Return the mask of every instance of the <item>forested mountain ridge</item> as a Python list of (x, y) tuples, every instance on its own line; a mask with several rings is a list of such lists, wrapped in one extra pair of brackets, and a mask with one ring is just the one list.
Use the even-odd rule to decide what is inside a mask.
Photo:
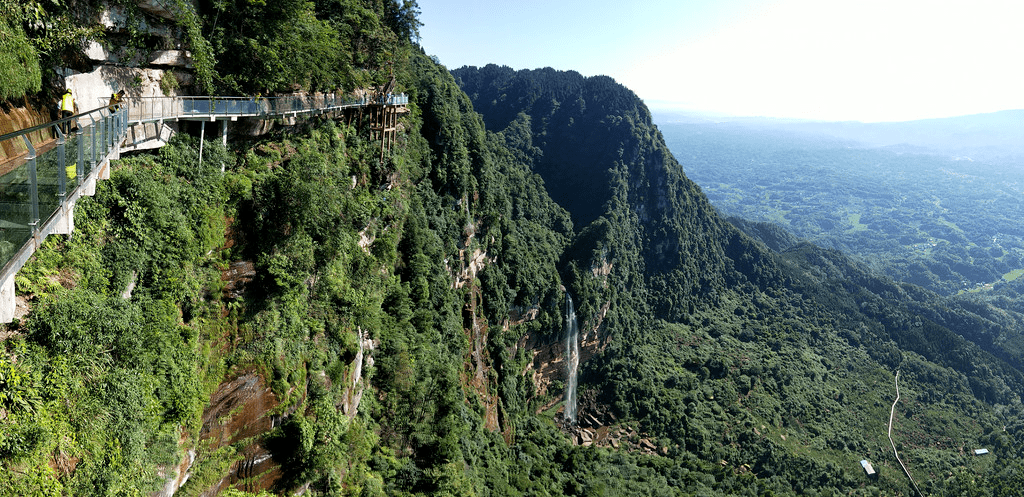
[(1002, 163), (939, 155), (920, 150), (913, 153), (863, 147), (854, 143), (816, 137), (797, 136), (783, 128), (750, 129), (734, 123), (706, 124), (662, 123), (669, 146), (689, 162), (688, 174), (701, 184), (708, 196), (727, 214), (777, 223), (803, 238), (856, 255), (897, 280), (912, 282), (943, 294), (974, 291), (1012, 279), (1024, 256), (1024, 240), (1017, 221), (1024, 207), (1021, 201), (1019, 166), (1009, 157)]
[[(974, 398), (967, 405), (986, 402), (1020, 408), (1017, 385), (1023, 385), (1017, 346), (997, 345), (999, 336), (1015, 336), (1019, 322), (991, 319), (999, 310), (962, 307), (921, 289), (877, 277), (838, 253), (791, 241), (775, 252), (751, 241), (719, 217), (673, 159), (649, 119), (635, 119), (630, 127), (611, 128), (611, 115), (595, 122), (581, 116), (605, 100), (626, 108), (625, 115), (647, 115), (636, 96), (605, 78), (586, 78), (549, 69), (521, 71), (489, 66), (452, 71), (490, 125), (501, 126), (518, 113), (517, 121), (531, 123), (544, 167), (538, 169), (556, 200), (580, 188), (570, 179), (604, 176), (615, 196), (595, 223), (580, 228), (581, 238), (593, 243), (593, 233), (606, 233), (604, 219), (616, 219), (625, 229), (596, 243), (613, 267), (628, 262), (629, 284), (611, 279), (620, 290), (613, 299), (607, 349), (587, 364), (583, 388), (599, 401), (588, 406), (601, 412), (611, 406), (620, 418), (634, 419), (694, 454), (709, 450), (722, 423), (755, 425), (778, 414), (765, 406), (782, 407), (783, 418), (775, 426), (806, 425), (797, 412), (819, 417), (811, 439), (838, 437), (845, 442), (825, 442), (831, 448), (866, 448), (879, 441), (877, 432), (848, 428), (862, 426), (860, 417), (874, 410), (855, 404), (825, 408), (817, 402), (790, 404), (793, 399), (814, 399), (816, 388), (784, 382), (770, 384), (762, 365), (791, 354), (812, 354), (812, 364), (858, 373), (901, 368), (905, 352), (964, 377)], [(738, 444), (729, 434), (716, 442), (734, 447), (723, 460), (778, 458), (776, 469), (760, 468), (768, 474), (787, 473), (779, 468), (809, 462), (759, 436), (760, 443)], [(718, 379), (730, 378), (742, 398), (761, 388), (775, 401), (743, 408), (717, 404), (726, 414), (719, 420), (698, 415), (702, 401), (720, 398)], [(833, 400), (851, 399), (853, 377), (818, 376), (806, 363), (783, 366), (784, 375), (810, 376), (835, 387)], [(717, 344), (709, 357), (677, 350), (666, 355), (665, 346), (673, 341), (695, 344), (706, 340)], [(573, 142), (573, 138), (553, 138), (578, 132), (602, 147), (547, 151)], [(693, 363), (694, 376), (654, 372)], [(744, 357), (757, 365), (747, 371), (721, 356)], [(826, 465), (817, 470), (841, 479), (851, 476)], [(824, 414), (835, 409), (850, 417), (839, 424)], [(680, 250), (669, 259), (657, 246), (668, 239), (667, 248)], [(943, 398), (931, 389), (944, 387), (924, 384), (925, 398)], [(712, 392), (701, 399), (691, 393), (702, 388)], [(865, 453), (881, 459), (880, 445)], [(819, 452), (814, 465), (832, 459)], [(986, 349), (1012, 362), (1012, 366), (981, 349)], [(656, 316), (680, 324), (658, 323)], [(616, 90), (627, 95), (609, 98)], [(631, 156), (623, 150), (644, 151)], [(645, 275), (637, 280), (636, 267)], [(551, 122), (563, 123), (552, 131)], [(630, 105), (643, 110), (631, 113)]]
[[(645, 304), (653, 305), (660, 316), (678, 317), (687, 299), (742, 277), (728, 251), (742, 250), (744, 242), (735, 228), (721, 220), (697, 186), (685, 176), (653, 124), (648, 110), (635, 94), (606, 77), (584, 78), (577, 73), (543, 69), (524, 72), (492, 65), (481, 68), (461, 68), (452, 72), (489, 125), (504, 130), (514, 115), (527, 116), (536, 149), (535, 170), (543, 177), (553, 199), (566, 207), (582, 227), (601, 217), (634, 223), (622, 231), (636, 237), (630, 250), (641, 256), (636, 268), (667, 288), (644, 297)], [(755, 277), (757, 261), (745, 260), (749, 276)], [(595, 223), (592, 229), (602, 229), (602, 223)]]
[[(184, 133), (157, 154), (140, 154), (116, 163), (111, 178), (77, 206), (75, 236), (53, 237), (19, 276), (18, 292), (35, 303), (29, 315), (6, 331), (0, 366), (0, 495), (235, 495), (261, 493), (320, 495), (908, 495), (913, 491), (889, 452), (884, 426), (894, 394), (891, 374), (899, 368), (902, 394), (894, 429), (901, 454), (926, 493), (938, 495), (1015, 495), (1024, 477), (1020, 372), (913, 306), (938, 305), (921, 289), (874, 276), (838, 252), (800, 243), (773, 251), (724, 221), (667, 150), (642, 101), (614, 81), (549, 70), (517, 72), (498, 67), (450, 72), (413, 45), (415, 2), (325, 1), (274, 4), (199, 2), (198, 19), (218, 61), (210, 82), (228, 90), (381, 83), (392, 75), (411, 100), (397, 145), (380, 160), (380, 143), (358, 120), (319, 118), (223, 148), (207, 143), (200, 168), (196, 138)], [(578, 424), (564, 422), (566, 291), (576, 303), (582, 346)], [(327, 75), (310, 69), (324, 37), (346, 53)], [(244, 68), (223, 59), (231, 34), (242, 34), (244, 51), (263, 62)], [(261, 28), (264, 17), (283, 11), (305, 28), (292, 34)], [(306, 59), (271, 56), (299, 32)], [(863, 474), (859, 461), (867, 457), (880, 472), (876, 480)], [(990, 447), (991, 457), (973, 458), (971, 448)]]
[[(917, 284), (949, 299), (930, 298), (934, 301), (955, 301), (938, 307), (957, 309), (956, 314), (975, 314), (974, 318), (935, 318), (1001, 356), (1020, 363), (1023, 318), (1019, 301), (1021, 282), (1016, 281), (1024, 252), (1017, 220), (1021, 211), (1018, 170), (1010, 165), (981, 161), (957, 160), (937, 155), (865, 148), (846, 142), (795, 136), (779, 128), (751, 130), (735, 123), (705, 124), (662, 123), (669, 145), (688, 161), (688, 174), (701, 184), (707, 194), (724, 213), (777, 224), (817, 244), (843, 251), (895, 280)], [(997, 331), (985, 321), (1003, 322)], [(779, 227), (761, 231), (770, 237)], [(901, 124), (914, 130), (914, 122)]]

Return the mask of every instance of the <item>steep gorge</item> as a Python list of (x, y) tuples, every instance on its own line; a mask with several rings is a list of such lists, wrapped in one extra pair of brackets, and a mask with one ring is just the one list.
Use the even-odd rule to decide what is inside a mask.
[[(393, 52), (396, 84), (412, 98), (397, 145), (381, 162), (379, 144), (366, 128), (320, 118), (226, 149), (208, 146), (200, 165), (195, 139), (183, 133), (157, 154), (141, 154), (121, 161), (95, 198), (80, 204), (81, 232), (52, 242), (26, 270), (20, 289), (38, 304), (4, 344), (0, 367), (8, 394), (0, 404), (0, 464), (0, 494), (154, 493), (189, 476), (176, 495), (207, 495), (234, 490), (321, 495), (444, 495), (899, 494), (911, 490), (883, 451), (891, 372), (899, 367), (905, 400), (896, 409), (912, 472), (929, 494), (958, 495), (984, 488), (992, 495), (1013, 495), (1023, 470), (1022, 372), (924, 314), (940, 305), (914, 287), (872, 276), (839, 253), (804, 244), (774, 251), (723, 221), (669, 153), (641, 100), (611, 80), (549, 70), (517, 72), (494, 66), (450, 72), (411, 46)], [(573, 295), (580, 335), (577, 424), (565, 423), (567, 296)], [(306, 13), (315, 21), (340, 13), (370, 16), (379, 5), (325, 3)], [(353, 47), (395, 39), (369, 21)], [(280, 6), (251, 4), (251, 11), (228, 11), (247, 23)], [(969, 457), (965, 447), (988, 445), (1001, 465)], [(257, 84), (265, 74), (224, 72), (229, 84)], [(864, 457), (873, 461), (881, 476), (871, 481), (860, 470)], [(119, 294), (128, 280), (139, 282), (129, 299)], [(67, 276), (56, 286), (46, 284), (56, 272)]]
[[(594, 418), (637, 422), (684, 452), (699, 454), (732, 444), (724, 461), (771, 458), (779, 461), (775, 470), (747, 463), (737, 470), (790, 474), (780, 467), (829, 462), (842, 451), (808, 460), (792, 449), (784, 432), (781, 445), (765, 436), (766, 430), (797, 427), (806, 445), (827, 436), (845, 440), (837, 447), (869, 447), (879, 434), (870, 430), (836, 432), (835, 421), (807, 414), (835, 408), (784, 400), (812, 398), (819, 389), (793, 379), (820, 368), (874, 371), (898, 367), (902, 360), (891, 357), (894, 349), (962, 377), (975, 377), (980, 370), (953, 357), (958, 353), (992, 365), (1001, 380), (1021, 385), (1021, 372), (989, 354), (987, 341), (971, 342), (974, 333), (960, 326), (960, 335), (934, 327), (926, 317), (942, 309), (989, 328), (996, 325), (954, 302), (942, 301), (908, 285), (898, 285), (862, 270), (840, 254), (803, 245), (773, 251), (742, 233), (719, 216), (669, 153), (641, 103), (629, 91), (604, 78), (589, 78), (553, 70), (515, 71), (507, 67), (460, 68), (452, 72), (490, 125), (518, 135), (527, 126), (532, 139), (520, 140), (523, 155), (530, 157), (556, 199), (579, 198), (578, 191), (606, 192), (586, 197), (595, 203), (578, 209), (571, 199), (564, 203), (577, 221), (587, 222), (565, 254), (567, 287), (581, 295), (581, 307), (611, 304), (603, 351), (585, 366), (580, 388), (597, 401)], [(965, 405), (992, 402), (991, 389), (970, 387), (968, 397), (946, 406), (945, 416), (957, 417), (974, 409)], [(598, 256), (612, 262), (611, 287), (600, 291), (580, 268), (598, 266)], [(822, 385), (840, 398), (850, 399), (849, 385), (842, 375)], [(768, 367), (780, 358), (796, 353), (817, 357), (808, 364)], [(1013, 406), (1009, 419), (1020, 419), (1020, 398), (1009, 389), (1001, 389), (1000, 401)], [(852, 482), (850, 471), (825, 464), (818, 468), (829, 479)], [(722, 424), (754, 425), (753, 434), (714, 434)], [(616, 109), (601, 118), (586, 115), (608, 105)], [(580, 139), (602, 143), (600, 147), (577, 147)], [(794, 479), (792, 490), (815, 484)], [(959, 352), (943, 352), (934, 346), (938, 342)], [(845, 407), (851, 414), (867, 407), (855, 404)], [(918, 387), (926, 391), (942, 387), (925, 382)], [(676, 374), (655, 370), (683, 366)], [(589, 181), (608, 185), (589, 191)], [(745, 400), (754, 395), (769, 396), (757, 402)], [(661, 318), (678, 324), (659, 323), (651, 318)], [(935, 491), (945, 487), (933, 480)]]

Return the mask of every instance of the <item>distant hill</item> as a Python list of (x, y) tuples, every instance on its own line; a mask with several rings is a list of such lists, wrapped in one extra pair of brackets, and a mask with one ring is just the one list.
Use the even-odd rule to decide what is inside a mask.
[(771, 130), (809, 137), (829, 138), (853, 142), (861, 146), (878, 147), (890, 147), (896, 150), (962, 155), (976, 159), (1024, 158), (1024, 108), (990, 113), (944, 118), (897, 122), (864, 123), (852, 121), (832, 122), (746, 117), (726, 118), (674, 112), (655, 113), (655, 121), (661, 123), (727, 123), (752, 129)]

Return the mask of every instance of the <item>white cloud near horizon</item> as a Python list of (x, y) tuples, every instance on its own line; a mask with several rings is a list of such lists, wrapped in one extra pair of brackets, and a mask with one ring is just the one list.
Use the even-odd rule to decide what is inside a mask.
[(750, 17), (728, 25), (693, 42), (671, 46), (649, 57), (637, 59), (619, 81), (658, 105), (729, 114), (837, 120), (892, 121), (990, 112), (1010, 108), (1024, 108), (1024, 31), (1019, 26), (1020, 15), (1011, 15), (1005, 1), (878, 1), (792, 0), (775, 4)]
[(607, 74), (634, 91), (655, 110), (672, 108), (732, 115), (835, 120), (894, 121), (983, 113), (1024, 107), (1024, 2), (1013, 0), (651, 0), (633, 3), (616, 0), (417, 0), (422, 11), (424, 48), (451, 68), (492, 63), (523, 69), (550, 67), (590, 75)]

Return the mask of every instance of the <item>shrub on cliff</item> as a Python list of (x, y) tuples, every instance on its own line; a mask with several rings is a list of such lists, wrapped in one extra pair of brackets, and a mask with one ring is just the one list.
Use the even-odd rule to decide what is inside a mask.
[(10, 20), (6, 17), (0, 20), (0, 99), (17, 98), (31, 92), (38, 92), (41, 88), (41, 75), (37, 53), (20, 26), (12, 25)]

